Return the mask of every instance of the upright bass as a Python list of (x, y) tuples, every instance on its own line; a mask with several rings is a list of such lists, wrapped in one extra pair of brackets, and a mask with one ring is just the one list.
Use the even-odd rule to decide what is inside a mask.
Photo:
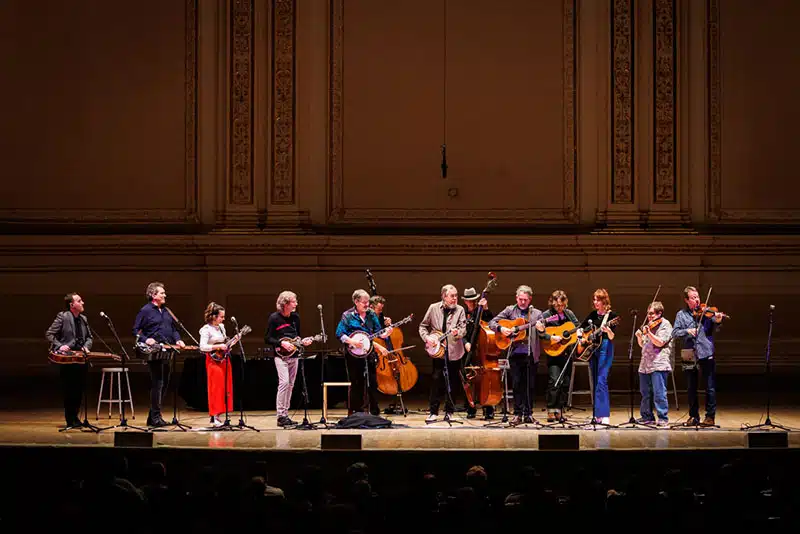
[[(495, 332), (490, 329), (488, 323), (482, 319), (484, 309), (483, 305), (478, 305), (472, 317), (474, 324), (470, 341), (471, 349), (465, 358), (462, 370), (462, 382), (469, 405), (474, 408), (476, 402), (483, 406), (493, 406), (498, 404), (502, 401), (503, 395), (502, 378), (498, 361), (502, 353), (495, 342)], [(489, 292), (495, 288), (498, 282), (495, 273), (490, 272), (488, 281), (480, 296), (480, 300), (484, 299)]]
[[(385, 339), (375, 338), (374, 343), (383, 346), (388, 351), (377, 351), (376, 376), (377, 387), (379, 391), (387, 395), (395, 395), (407, 392), (415, 385), (418, 379), (418, 370), (410, 359), (403, 354), (403, 335), (399, 327), (395, 327), (389, 337)], [(377, 288), (372, 274), (369, 269), (366, 270), (371, 296), (378, 295)], [(386, 320), (382, 311), (378, 316), (382, 327), (385, 326)]]

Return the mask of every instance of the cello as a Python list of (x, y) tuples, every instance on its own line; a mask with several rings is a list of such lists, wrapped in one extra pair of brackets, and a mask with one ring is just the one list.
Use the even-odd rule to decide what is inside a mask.
[[(465, 364), (462, 370), (462, 382), (469, 405), (474, 408), (476, 402), (483, 406), (493, 406), (499, 404), (503, 397), (503, 392), (501, 371), (498, 360), (502, 353), (495, 342), (495, 332), (490, 329), (488, 323), (482, 320), (484, 308), (479, 304), (473, 315), (474, 327), (470, 341), (471, 349), (465, 360)], [(498, 283), (495, 273), (490, 272), (487, 284), (480, 296), (481, 301)]]
[[(404, 338), (400, 328), (395, 327), (389, 337), (385, 339), (375, 338), (374, 343), (388, 349), (385, 351), (377, 350), (376, 377), (377, 387), (379, 391), (387, 395), (400, 395), (410, 390), (416, 383), (418, 379), (418, 370), (408, 357), (404, 355), (402, 350)], [(376, 297), (378, 291), (372, 274), (368, 268), (366, 271), (371, 295)], [(378, 315), (382, 328), (387, 323), (382, 310)]]

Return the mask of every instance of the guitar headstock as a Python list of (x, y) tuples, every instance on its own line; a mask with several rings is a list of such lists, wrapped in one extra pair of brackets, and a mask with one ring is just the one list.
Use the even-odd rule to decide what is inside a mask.
[(252, 330), (250, 326), (248, 325), (246, 325), (240, 330), (239, 335), (239, 336), (243, 336), (251, 332)]
[(400, 326), (409, 322), (413, 319), (414, 314), (413, 313), (408, 316), (393, 324), (392, 326), (395, 327)]

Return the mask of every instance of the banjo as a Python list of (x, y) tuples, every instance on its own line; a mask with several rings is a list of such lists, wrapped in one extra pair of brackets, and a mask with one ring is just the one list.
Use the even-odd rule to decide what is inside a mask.
[(359, 343), (356, 347), (349, 344), (345, 344), (346, 352), (355, 358), (365, 358), (372, 350), (373, 342), (372, 340), (384, 333), (388, 329), (403, 325), (411, 321), (414, 313), (384, 328), (373, 334), (369, 334), (360, 330), (353, 332), (348, 336)]

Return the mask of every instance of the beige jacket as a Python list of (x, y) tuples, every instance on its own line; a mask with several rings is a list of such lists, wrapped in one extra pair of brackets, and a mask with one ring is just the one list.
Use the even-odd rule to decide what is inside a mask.
[[(448, 332), (456, 328), (459, 333), (455, 336), (451, 335), (447, 337), (448, 359), (452, 361), (461, 359), (465, 353), (464, 344), (460, 341), (466, 336), (466, 315), (463, 307), (457, 304), (453, 311), (448, 315), (447, 326)], [(434, 331), (441, 331), (444, 314), (444, 303), (440, 301), (430, 305), (423, 318), (419, 326), (419, 334), (424, 343), (426, 337)]]

